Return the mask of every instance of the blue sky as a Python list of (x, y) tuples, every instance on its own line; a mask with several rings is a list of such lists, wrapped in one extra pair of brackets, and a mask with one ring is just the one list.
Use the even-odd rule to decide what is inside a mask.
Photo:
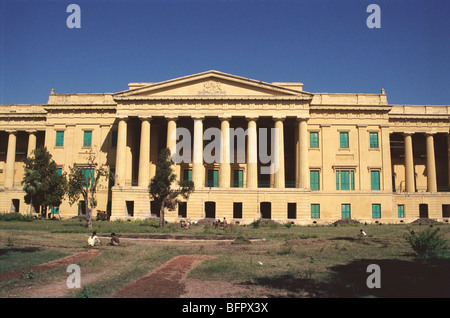
[[(268, 82), (303, 82), (305, 91), (312, 92), (351, 93), (378, 93), (385, 87), (389, 103), (450, 105), (450, 1), (444, 0), (233, 0), (91, 0), (87, 1), (75, 0), (0, 0), (0, 104), (45, 104), (52, 87), (58, 93), (109, 93), (125, 90), (129, 82), (156, 82), (213, 69), (227, 73)], [(68, 29), (66, 7), (73, 2), (81, 7), (81, 29)], [(381, 29), (371, 29), (366, 26), (367, 6), (373, 3), (381, 7)]]

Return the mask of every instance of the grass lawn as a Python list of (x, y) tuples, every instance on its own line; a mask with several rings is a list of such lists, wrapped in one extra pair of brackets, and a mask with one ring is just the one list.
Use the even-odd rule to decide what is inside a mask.
[[(218, 256), (213, 259), (205, 261), (190, 272), (189, 277), (198, 280), (233, 282), (261, 287), (263, 297), (450, 297), (450, 256), (448, 250), (435, 259), (419, 259), (404, 237), (412, 229), (418, 233), (430, 227), (430, 224), (386, 225), (290, 226), (261, 223), (257, 228), (251, 225), (234, 227), (225, 231), (206, 225), (195, 225), (186, 230), (175, 224), (168, 224), (161, 230), (154, 221), (109, 222), (105, 221), (94, 221), (92, 230), (86, 229), (85, 223), (79, 220), (35, 220), (30, 222), (10, 221), (0, 221), (0, 273), (50, 261), (78, 252), (87, 250), (87, 237), (94, 229), (100, 237), (107, 236), (112, 232), (119, 234), (179, 234), (196, 236), (225, 235), (237, 238), (234, 242), (226, 241), (209, 241), (187, 242), (183, 241), (123, 240), (121, 247), (99, 246), (102, 255), (79, 262), (83, 273), (101, 273), (102, 277), (88, 286), (89, 297), (109, 297), (126, 285), (177, 255), (188, 254), (205, 254)], [(30, 286), (56, 280), (64, 280), (68, 275), (65, 267), (33, 275), (25, 275), (19, 279), (0, 281), (0, 297), (11, 297)], [(368, 288), (366, 282), (370, 274), (366, 268), (371, 264), (377, 264), (381, 270), (381, 288)], [(450, 225), (433, 223), (433, 229), (438, 228), (445, 239), (450, 241)], [(358, 236), (361, 227), (367, 234), (366, 238)], [(71, 293), (71, 297), (83, 296), (79, 291)], [(263, 241), (248, 241), (247, 238), (263, 238)]]

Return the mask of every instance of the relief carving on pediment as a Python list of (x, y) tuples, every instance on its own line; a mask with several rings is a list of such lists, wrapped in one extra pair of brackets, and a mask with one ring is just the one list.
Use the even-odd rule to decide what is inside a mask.
[(199, 91), (198, 92), (199, 95), (225, 95), (226, 93), (224, 89), (222, 89), (221, 84), (220, 82), (216, 82), (216, 81), (211, 80), (206, 82), (203, 85), (203, 89)]

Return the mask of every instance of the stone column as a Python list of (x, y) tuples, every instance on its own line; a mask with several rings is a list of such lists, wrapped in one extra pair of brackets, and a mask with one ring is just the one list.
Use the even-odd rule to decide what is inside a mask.
[(204, 177), (203, 154), (203, 116), (196, 116), (198, 117), (193, 117), (194, 121), (194, 133), (193, 156), (192, 179), (196, 188), (204, 188)]
[(32, 153), (36, 148), (36, 135), (37, 131), (35, 130), (27, 130), (28, 134), (28, 144), (27, 153), (27, 157), (30, 157)]
[(13, 188), (14, 184), (14, 176), (15, 160), (17, 132), (16, 130), (11, 130), (7, 131), (9, 133), (7, 152), (5, 171), (4, 187), (7, 188)]
[[(176, 122), (178, 119), (178, 117), (166, 117), (167, 121), (168, 121), (167, 126), (167, 136), (166, 147), (170, 150), (171, 154), (172, 160), (174, 160), (173, 156), (176, 154), (176, 147), (177, 139), (176, 132), (177, 126)], [(176, 179), (179, 180), (180, 178), (180, 167), (177, 163), (174, 166), (174, 174), (176, 175)]]
[(176, 117), (166, 117), (167, 121), (168, 121), (167, 128), (167, 138), (166, 147), (171, 151), (171, 155), (175, 154), (176, 152), (176, 130), (177, 126), (176, 122), (178, 118)]
[(404, 133), (405, 155), (405, 191), (408, 192), (415, 192), (415, 185), (414, 178), (415, 180), (414, 171), (413, 151), (412, 138), (412, 133)]
[(285, 188), (285, 167), (284, 162), (285, 158), (284, 153), (284, 126), (283, 124), (284, 118), (274, 118), (275, 122), (275, 128), (278, 133), (278, 139), (274, 141), (278, 143), (274, 148), (279, 150), (275, 152), (276, 167), (275, 165), (274, 186), (276, 188)]
[(125, 187), (126, 171), (126, 161), (127, 152), (126, 154), (127, 134), (127, 123), (128, 117), (120, 117), (118, 125), (118, 132), (117, 139), (115, 171), (116, 175), (115, 181), (115, 185)]
[(140, 147), (139, 162), (138, 185), (140, 187), (148, 187), (149, 181), (150, 157), (150, 124), (151, 116), (141, 117), (141, 128)]
[(308, 151), (308, 147), (309, 149), (308, 143), (307, 118), (298, 118), (299, 142), (299, 167), (298, 172), (299, 170), (299, 188), (309, 188), (309, 168)]
[(247, 155), (247, 188), (256, 189), (258, 186), (258, 180), (257, 149), (257, 129), (256, 118), (246, 118), (248, 122), (248, 132)]
[(229, 188), (230, 186), (231, 175), (230, 160), (230, 117), (221, 117), (221, 134), (222, 134), (221, 153), (220, 172), (219, 179), (219, 188)]
[(435, 163), (434, 139), (434, 138), (432, 133), (427, 133), (426, 136), (427, 161), (426, 170), (427, 168), (427, 192), (437, 192), (436, 168)]

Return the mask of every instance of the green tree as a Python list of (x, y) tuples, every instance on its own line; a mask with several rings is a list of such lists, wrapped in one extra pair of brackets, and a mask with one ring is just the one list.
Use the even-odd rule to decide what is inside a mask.
[(96, 193), (100, 186), (100, 180), (103, 176), (107, 180), (109, 176), (108, 169), (103, 165), (98, 167), (98, 163), (95, 162), (95, 157), (92, 152), (87, 152), (87, 163), (79, 165), (73, 167), (69, 167), (70, 171), (68, 178), (68, 184), (67, 189), (69, 200), (69, 204), (72, 206), (82, 196), (85, 206), (87, 226), (88, 228), (92, 228), (92, 211), (97, 205)]
[(25, 198), (25, 202), (30, 205), (30, 213), (31, 215), (33, 206), (38, 205), (44, 214), (48, 206), (59, 206), (64, 198), (66, 190), (66, 175), (58, 173), (57, 165), (45, 146), (40, 146), (34, 150), (31, 156), (24, 159), (25, 167), (25, 173), (22, 181), (23, 189), (26, 193)]
[(172, 167), (173, 163), (169, 149), (165, 148), (160, 153), (157, 165), (156, 172), (149, 185), (149, 192), (150, 198), (154, 200), (156, 204), (160, 207), (160, 227), (164, 227), (164, 215), (165, 207), (172, 212), (176, 207), (179, 195), (185, 199), (188, 199), (189, 195), (194, 191), (194, 182), (187, 180), (178, 181), (178, 187), (172, 188), (177, 176), (173, 172)]

